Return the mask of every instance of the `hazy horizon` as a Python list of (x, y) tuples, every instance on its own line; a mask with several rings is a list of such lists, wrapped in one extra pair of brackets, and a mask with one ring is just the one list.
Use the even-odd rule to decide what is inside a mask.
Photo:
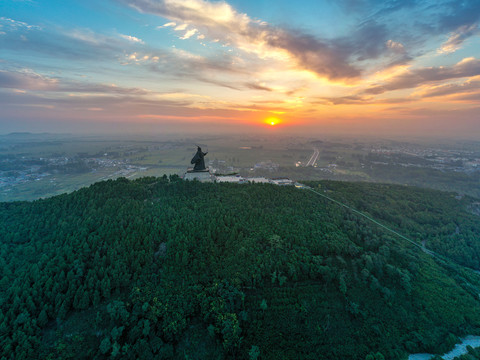
[(117, 124), (113, 127), (105, 124), (98, 126), (61, 127), (57, 126), (29, 127), (8, 127), (0, 129), (0, 136), (7, 136), (13, 134), (29, 133), (33, 135), (46, 134), (57, 136), (70, 135), (68, 136), (85, 137), (98, 136), (107, 138), (112, 137), (123, 137), (127, 138), (144, 137), (160, 138), (164, 141), (168, 138), (176, 139), (186, 137), (225, 136), (266, 136), (270, 138), (281, 137), (298, 137), (307, 139), (352, 138), (360, 140), (377, 139), (388, 139), (402, 141), (425, 141), (444, 142), (467, 141), (480, 141), (480, 136), (475, 132), (443, 132), (433, 127), (424, 132), (413, 131), (409, 132), (404, 129), (396, 132), (386, 126), (369, 129), (354, 128), (350, 126), (324, 127), (302, 127), (262, 128), (253, 129), (243, 126), (220, 126), (214, 123), (204, 123), (197, 126), (170, 124), (143, 126), (129, 124), (122, 127)]
[(304, 1), (301, 6), (288, 1), (127, 0), (61, 2), (27, 0), (3, 3), (0, 21), (0, 135), (15, 132), (98, 133), (104, 134), (157, 133), (218, 133), (279, 134), (309, 136), (319, 134), (366, 136), (472, 139), (480, 138), (480, 29), (480, 2), (472, 0), (459, 3), (454, 0), (411, 2), (361, 0), (321, 1)]

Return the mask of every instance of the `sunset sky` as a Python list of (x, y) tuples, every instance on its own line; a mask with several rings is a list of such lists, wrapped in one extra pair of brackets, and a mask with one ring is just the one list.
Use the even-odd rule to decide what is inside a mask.
[(15, 131), (83, 132), (98, 131), (189, 131), (199, 129), (242, 129), (249, 132), (272, 130), (310, 134), (325, 131), (431, 136), (480, 137), (480, 0), (324, 0), (293, 1), (289, 0), (234, 0), (228, 1), (182, 0), (109, 0), (100, 1), (40, 0), (2, 0), (0, 4), (0, 134)]

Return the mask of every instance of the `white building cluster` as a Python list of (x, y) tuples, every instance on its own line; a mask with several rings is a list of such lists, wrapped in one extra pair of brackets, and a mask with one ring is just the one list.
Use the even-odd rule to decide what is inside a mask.
[(269, 179), (264, 177), (243, 177), (239, 175), (215, 175), (211, 173), (207, 172), (199, 173), (187, 173), (182, 177), (186, 180), (193, 180), (195, 179), (199, 181), (206, 182), (229, 183), (245, 184), (248, 183), (264, 183), (277, 185), (282, 186), (295, 185), (294, 181), (285, 177)]

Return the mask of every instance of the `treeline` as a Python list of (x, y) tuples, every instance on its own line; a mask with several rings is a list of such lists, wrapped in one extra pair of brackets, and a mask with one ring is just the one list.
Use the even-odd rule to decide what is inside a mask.
[[(24, 359), (114, 358), (123, 359), (291, 359), (405, 359), (409, 352), (444, 352), (457, 341), (459, 335), (476, 332), (480, 327), (480, 311), (475, 280), (436, 263), (430, 256), (382, 231), (359, 217), (306, 191), (264, 184), (209, 184), (182, 181), (176, 176), (129, 181), (123, 178), (98, 183), (70, 194), (32, 202), (0, 203), (0, 358)], [(373, 215), (412, 234), (433, 234), (450, 247), (463, 250), (450, 232), (437, 229), (438, 224), (453, 216), (461, 234), (467, 223), (475, 230), (479, 224), (464, 211), (451, 214), (450, 194), (400, 187), (384, 188), (385, 200), (377, 185), (329, 183), (319, 184), (334, 196), (353, 203)], [(476, 249), (478, 237), (462, 244), (469, 251)], [(434, 219), (427, 221), (417, 215), (422, 210)], [(401, 208), (400, 221), (393, 215)]]
[[(354, 164), (339, 160), (335, 160), (335, 163), (340, 166), (340, 171), (329, 169), (310, 167), (281, 166), (275, 171), (275, 176), (285, 176), (293, 179), (316, 180), (323, 179), (349, 182), (364, 181), (416, 186), (424, 188), (445, 191), (453, 191), (480, 198), (480, 171), (468, 173), (450, 170), (442, 170), (425, 167), (406, 167), (396, 164), (367, 163), (364, 167), (359, 167)], [(255, 175), (271, 177), (272, 173), (267, 170), (255, 169)], [(246, 169), (240, 172), (242, 176), (252, 176)]]
[(370, 177), (376, 181), (390, 182), (398, 184), (406, 184), (445, 191), (455, 191), (477, 197), (480, 197), (480, 172), (476, 171), (468, 174), (463, 172), (448, 170), (443, 171), (436, 169), (420, 167), (403, 167), (391, 164), (386, 165), (376, 164), (364, 170)]
[(306, 182), (311, 186), (326, 192), (330, 196), (352, 206), (370, 216), (391, 226), (427, 248), (443, 255), (462, 265), (480, 271), (480, 217), (471, 210), (471, 204), (479, 201), (467, 196), (460, 196), (455, 193), (442, 193), (432, 190), (388, 184), (354, 183), (331, 181), (323, 181), (321, 182)]

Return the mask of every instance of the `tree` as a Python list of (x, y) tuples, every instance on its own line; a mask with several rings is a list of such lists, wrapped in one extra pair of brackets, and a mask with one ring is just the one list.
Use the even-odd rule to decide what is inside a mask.
[(101, 353), (105, 355), (106, 354), (109, 352), (112, 347), (112, 345), (109, 337), (107, 337), (103, 339), (100, 345), (100, 349)]
[(43, 308), (39, 315), (38, 319), (38, 323), (40, 327), (44, 327), (48, 322), (48, 317), (45, 308)]
[(249, 355), (249, 359), (252, 360), (257, 360), (257, 359), (260, 355), (260, 348), (259, 350), (258, 346), (252, 345), (252, 346), (248, 353)]

